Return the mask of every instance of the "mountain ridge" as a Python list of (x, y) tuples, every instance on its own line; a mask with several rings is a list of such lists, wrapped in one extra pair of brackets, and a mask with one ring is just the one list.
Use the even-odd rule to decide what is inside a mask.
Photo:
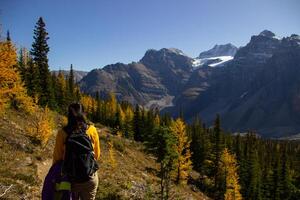
[[(124, 100), (150, 108), (158, 107), (163, 112), (169, 112), (176, 117), (182, 107), (185, 119), (190, 120), (196, 115), (200, 115), (206, 123), (210, 124), (218, 112), (224, 120), (224, 127), (231, 131), (240, 131), (255, 130), (264, 136), (268, 137), (288, 135), (300, 131), (300, 127), (296, 126), (297, 116), (290, 101), (283, 101), (281, 97), (283, 94), (294, 93), (297, 97), (298, 91), (287, 88), (280, 90), (282, 94), (273, 94), (272, 92), (276, 87), (281, 88), (280, 83), (274, 83), (273, 78), (280, 78), (284, 74), (278, 74), (274, 77), (270, 75), (275, 73), (270, 65), (275, 66), (279, 70), (287, 70), (286, 74), (298, 73), (297, 68), (290, 65), (298, 65), (297, 55), (299, 50), (299, 36), (295, 34), (279, 39), (273, 32), (265, 30), (259, 34), (251, 37), (249, 43), (242, 47), (238, 48), (230, 44), (214, 46), (211, 50), (205, 51), (201, 54), (202, 58), (212, 56), (220, 56), (222, 51), (216, 51), (222, 47), (228, 51), (223, 51), (223, 55), (231, 55), (232, 59), (224, 60), (219, 58), (209, 60), (211, 61), (195, 68), (195, 59), (189, 57), (180, 50), (173, 48), (164, 48), (159, 50), (149, 49), (140, 61), (127, 64), (118, 63), (106, 66), (102, 69), (93, 70), (79, 82), (82, 90), (93, 95), (98, 91), (104, 93), (115, 92), (119, 100)], [(263, 98), (268, 102), (268, 98), (262, 97), (268, 90), (278, 101), (277, 105), (285, 105), (281, 114), (294, 123), (283, 122), (285, 128), (280, 129), (282, 123), (271, 115), (271, 105), (261, 104), (259, 99)], [(263, 119), (255, 121), (254, 116), (259, 115), (262, 111), (268, 119), (273, 119), (273, 122), (268, 122), (265, 126), (261, 124)], [(279, 123), (274, 129), (270, 128), (275, 122)], [(267, 87), (263, 84), (270, 84), (273, 86)], [(263, 108), (255, 108), (260, 104)]]

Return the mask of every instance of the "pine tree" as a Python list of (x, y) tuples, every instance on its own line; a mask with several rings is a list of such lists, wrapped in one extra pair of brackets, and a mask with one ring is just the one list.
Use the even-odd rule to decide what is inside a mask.
[(30, 81), (28, 76), (30, 75), (28, 71), (28, 64), (30, 59), (28, 51), (26, 48), (22, 47), (19, 52), (18, 63), (18, 69), (19, 73), (21, 76), (22, 80), (25, 84), (25, 86), (27, 82)]
[(134, 139), (137, 141), (142, 141), (142, 133), (141, 118), (141, 114), (139, 105), (136, 104), (134, 114), (133, 120), (134, 134)]
[(249, 163), (249, 178), (247, 188), (247, 199), (252, 200), (258, 200), (262, 199), (261, 188), (261, 170), (258, 158), (258, 154), (255, 148), (255, 146), (252, 146), (252, 148), (250, 152)]
[(78, 84), (75, 88), (75, 101), (79, 102), (81, 98), (80, 86), (79, 88)]
[(117, 107), (114, 119), (114, 123), (113, 127), (117, 129), (118, 130), (122, 130), (123, 126), (121, 118), (121, 109), (119, 105), (117, 105)]
[(109, 95), (109, 99), (107, 103), (108, 109), (109, 111), (107, 117), (108, 115), (109, 125), (113, 127), (115, 124), (115, 120), (117, 109), (117, 105), (118, 105), (116, 97), (114, 93), (110, 93)]
[(124, 127), (124, 131), (125, 137), (133, 139), (134, 135), (133, 125), (132, 127), (133, 122), (134, 114), (131, 107), (127, 106), (126, 110), (125, 108)]
[(180, 184), (185, 184), (187, 183), (187, 179), (192, 166), (190, 148), (190, 141), (186, 133), (186, 128), (184, 122), (179, 117), (177, 120), (172, 122), (170, 128), (170, 129), (176, 138), (177, 142), (175, 146), (174, 147), (176, 152), (178, 156), (178, 158), (176, 161), (176, 182)]
[(37, 67), (31, 58), (29, 58), (28, 65), (27, 73), (26, 74), (25, 85), (27, 89), (28, 95), (34, 98), (38, 97), (38, 91), (40, 91), (40, 87), (38, 75), (38, 69)]
[(192, 157), (193, 165), (194, 169), (200, 172), (203, 166), (204, 161), (206, 158), (206, 150), (205, 146), (205, 144), (206, 146), (208, 141), (203, 141), (205, 140), (204, 137), (205, 137), (203, 131), (200, 119), (197, 116), (189, 128), (189, 129), (191, 141), (191, 145)]
[(171, 119), (170, 115), (167, 113), (165, 113), (162, 117), (162, 121), (161, 119), (160, 124), (166, 126), (170, 126), (172, 120)]
[(150, 139), (154, 133), (155, 123), (155, 117), (153, 109), (151, 109), (147, 111), (145, 122), (145, 128), (144, 133), (146, 134), (143, 134), (143, 140), (146, 141)]
[(47, 55), (49, 51), (49, 47), (48, 46), (47, 41), (49, 38), (45, 28), (45, 24), (42, 18), (43, 17), (40, 17), (35, 27), (34, 34), (34, 41), (32, 45), (31, 54), (33, 57), (34, 62), (38, 69), (38, 76), (40, 88), (39, 95), (39, 101), (40, 105), (44, 106), (48, 105), (51, 109), (55, 107), (54, 96), (54, 92), (51, 87), (51, 77), (48, 64), (48, 59)]
[(290, 171), (290, 169), (288, 159), (286, 144), (284, 144), (282, 148), (281, 154), (281, 158), (280, 175), (280, 180), (281, 184), (280, 184), (282, 187), (280, 193), (280, 199), (289, 199), (292, 193), (292, 184), (289, 171)]
[(71, 101), (74, 101), (74, 95), (75, 97), (74, 92), (75, 88), (74, 77), (73, 65), (71, 63), (68, 79), (68, 85), (69, 93)]
[(220, 160), (222, 149), (221, 132), (220, 117), (221, 116), (217, 115), (214, 123), (213, 134), (213, 141), (214, 147), (213, 151), (214, 161), (213, 159), (214, 167), (213, 165), (214, 172), (214, 176), (215, 194), (216, 198), (219, 199), (223, 198), (223, 195), (222, 190), (224, 189), (223, 187), (223, 183), (221, 175), (220, 162)]
[(61, 112), (64, 113), (65, 110), (66, 112), (67, 102), (67, 98), (66, 83), (64, 75), (62, 71), (60, 69), (57, 76), (57, 83), (56, 96), (56, 101)]
[(7, 30), (7, 35), (6, 40), (7, 42), (11, 42), (10, 32), (8, 31)]
[(273, 175), (272, 180), (273, 178), (273, 182), (272, 187), (273, 185), (272, 192), (272, 199), (275, 200), (281, 200), (280, 195), (282, 187), (281, 182), (281, 167), (279, 151), (280, 147), (278, 143), (276, 146), (275, 155), (274, 166)]
[(161, 190), (160, 195), (160, 199), (165, 200), (169, 199), (170, 186), (171, 180), (171, 172), (176, 169), (175, 164), (178, 159), (178, 155), (174, 146), (176, 146), (177, 140), (176, 136), (172, 133), (169, 127), (165, 126), (157, 126), (154, 130), (153, 138), (154, 139), (149, 141), (148, 146), (147, 146), (149, 151), (154, 154), (157, 158), (157, 162), (161, 163), (160, 164), (160, 188)]
[(99, 92), (98, 90), (96, 93), (96, 100), (95, 98), (96, 102), (96, 115), (94, 120), (97, 122), (100, 122), (101, 120), (101, 104)]

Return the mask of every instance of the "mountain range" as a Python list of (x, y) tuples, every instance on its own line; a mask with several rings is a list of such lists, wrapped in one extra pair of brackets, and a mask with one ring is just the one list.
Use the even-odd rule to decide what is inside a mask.
[(294, 34), (287, 37), (280, 38), (270, 31), (266, 30), (259, 34), (252, 36), (247, 45), (238, 48), (231, 44), (216, 45), (211, 49), (202, 53), (196, 58), (191, 58), (178, 49), (172, 48), (164, 48), (159, 50), (149, 49), (140, 61), (128, 64), (118, 63), (106, 66), (100, 69), (94, 69), (81, 79), (79, 83), (84, 92), (92, 94), (99, 92), (104, 96), (113, 91), (119, 100), (123, 100), (149, 108), (158, 107), (162, 113), (168, 112), (176, 117), (181, 109), (184, 117), (187, 121), (192, 121), (194, 117), (199, 115), (203, 122), (211, 125), (217, 113), (220, 114), (224, 130), (236, 132), (254, 131), (264, 137), (283, 137), (300, 133), (300, 36)]
[[(84, 71), (82, 71), (74, 70), (73, 73), (75, 81), (75, 82), (79, 82), (83, 77), (87, 75), (88, 72)], [(64, 73), (62, 74), (66, 77), (67, 76), (69, 76), (70, 70), (55, 70), (51, 72), (57, 75), (58, 75), (59, 72)]]

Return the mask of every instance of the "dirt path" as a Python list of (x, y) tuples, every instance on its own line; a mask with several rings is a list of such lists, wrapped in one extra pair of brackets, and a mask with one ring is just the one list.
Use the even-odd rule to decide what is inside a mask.
[(52, 162), (52, 160), (51, 159), (47, 159), (47, 160), (40, 162), (37, 164), (37, 174), (38, 178), (42, 181), (42, 184), (40, 188), (40, 192), (42, 189), (43, 183), (46, 176), (51, 166)]

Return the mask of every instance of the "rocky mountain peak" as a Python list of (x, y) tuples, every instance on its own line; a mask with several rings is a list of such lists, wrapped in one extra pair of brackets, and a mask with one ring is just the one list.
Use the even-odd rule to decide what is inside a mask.
[(217, 45), (217, 44), (211, 49), (207, 51), (201, 52), (198, 58), (207, 58), (211, 57), (228, 56), (234, 56), (236, 53), (238, 49), (237, 47), (230, 43), (222, 45)]
[(191, 61), (192, 59), (186, 55), (180, 50), (175, 48), (163, 48), (159, 50), (152, 49), (148, 50), (147, 50), (140, 62), (151, 68), (153, 66), (163, 67), (172, 66), (176, 68), (190, 68), (187, 66), (191, 65)]
[(288, 36), (288, 40), (292, 41), (293, 42), (297, 43), (297, 45), (300, 45), (300, 36), (296, 34), (292, 34), (289, 38)]
[(266, 30), (262, 31), (259, 35), (260, 36), (262, 36), (270, 38), (274, 38), (275, 36), (276, 35), (272, 32), (268, 30)]
[(290, 37), (290, 38), (298, 40), (300, 40), (300, 36), (296, 34), (292, 34)]
[(179, 55), (186, 56), (188, 55), (184, 54), (182, 50), (175, 48), (164, 48), (163, 50), (167, 51), (171, 53), (172, 53)]
[(277, 37), (276, 36), (273, 32), (267, 30), (263, 30), (259, 35), (256, 35), (252, 36), (250, 42), (244, 47), (240, 48), (237, 52), (235, 56), (236, 59), (243, 60), (250, 60), (256, 63), (263, 63), (273, 55), (281, 45), (282, 40)]
[(148, 58), (152, 58), (171, 56), (183, 56), (188, 57), (187, 55), (183, 53), (184, 52), (176, 48), (163, 48), (159, 50), (151, 49), (147, 50), (144, 56), (141, 60), (144, 60)]

